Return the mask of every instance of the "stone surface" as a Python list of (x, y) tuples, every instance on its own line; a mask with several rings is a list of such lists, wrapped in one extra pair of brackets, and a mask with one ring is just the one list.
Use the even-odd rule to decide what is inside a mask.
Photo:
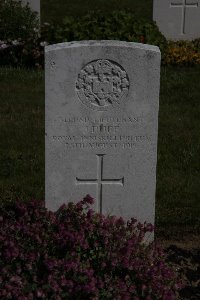
[(29, 3), (30, 8), (34, 11), (36, 11), (40, 16), (40, 0), (22, 0), (22, 4), (25, 5), (28, 3)]
[(200, 38), (200, 0), (154, 0), (153, 15), (153, 19), (157, 24), (160, 30), (164, 35), (167, 39), (178, 40), (192, 40), (196, 38)]
[(45, 121), (46, 140), (45, 159), (45, 202), (48, 209), (54, 211), (61, 205), (70, 201), (79, 202), (87, 193), (96, 199), (93, 209), (106, 215), (114, 215), (121, 216), (126, 220), (134, 217), (141, 221), (154, 223), (155, 203), (157, 146), (160, 64), (160, 52), (157, 47), (142, 44), (113, 41), (85, 41), (79, 42), (64, 43), (45, 47), (45, 84), (46, 90)]

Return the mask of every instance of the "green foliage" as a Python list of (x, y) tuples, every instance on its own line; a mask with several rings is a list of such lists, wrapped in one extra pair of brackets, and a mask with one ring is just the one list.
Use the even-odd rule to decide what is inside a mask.
[(37, 34), (39, 26), (39, 21), (37, 15), (37, 13), (32, 11), (28, 5), (24, 6), (21, 5), (21, 0), (20, 1), (10, 0), (0, 0), (0, 40), (9, 40), (7, 39), (15, 40), (19, 38), (23, 39), (23, 40), (28, 38), (29, 37), (31, 33), (35, 32), (35, 34)]
[(17, 66), (34, 67), (38, 66), (39, 68), (43, 63), (43, 49), (40, 45), (39, 32), (39, 20), (36, 12), (33, 12), (28, 5), (22, 6), (21, 0), (20, 1), (10, 0), (0, 0), (0, 65), (8, 65)]
[(62, 24), (56, 27), (54, 40), (57, 42), (69, 41), (78, 40), (119, 40), (124, 41), (144, 43), (156, 45), (159, 45), (162, 51), (165, 48), (167, 43), (165, 38), (163, 36), (159, 31), (155, 23), (148, 23), (143, 20), (139, 20), (135, 18), (133, 13), (131, 13), (124, 11), (115, 11), (109, 14), (103, 14), (99, 12), (92, 12), (88, 14), (77, 19), (73, 17), (65, 17)]
[[(126, 11), (115, 11), (109, 14), (103, 14), (101, 11), (88, 13), (87, 15), (76, 18), (72, 16), (68, 16), (64, 18), (61, 25), (57, 24), (56, 25), (45, 23), (41, 25), (40, 36), (35, 28), (31, 28), (29, 32), (19, 32), (20, 38), (13, 40), (6, 38), (6, 40), (0, 42), (0, 49), (1, 53), (0, 62), (1, 65), (9, 65), (28, 67), (35, 67), (42, 68), (44, 65), (44, 45), (53, 44), (64, 42), (87, 40), (117, 40), (149, 44), (158, 46), (160, 48), (162, 56), (162, 63), (166, 65), (172, 64), (181, 65), (189, 65), (200, 64), (200, 44), (199, 39), (192, 41), (186, 41), (168, 42), (160, 32), (158, 28), (154, 22), (148, 23), (141, 19), (139, 20), (134, 17), (134, 14)], [(9, 0), (9, 3), (13, 3), (13, 0)], [(23, 10), (18, 2), (18, 6)], [(27, 6), (25, 9), (30, 11)], [(7, 31), (9, 37), (9, 29)], [(22, 38), (26, 35), (25, 39)]]
[(122, 0), (124, 1), (118, 0), (85, 0), (42, 0), (41, 3), (41, 13), (42, 21), (52, 23), (60, 23), (66, 15), (77, 17), (85, 15), (92, 10), (95, 11), (101, 10), (102, 14), (109, 14), (115, 10), (118, 11), (126, 9), (130, 12), (134, 13), (135, 18), (139, 19), (143, 18), (147, 21), (152, 21), (153, 4), (153, 0)]
[[(107, 15), (100, 12), (92, 12), (84, 16), (79, 17), (78, 19), (71, 16), (65, 17), (61, 25), (56, 25), (45, 23), (41, 26), (41, 30), (40, 37), (31, 27), (29, 34), (27, 33), (26, 39), (24, 40), (25, 33), (20, 35), (20, 39), (16, 40), (16, 35), (14, 41), (7, 39), (12, 37), (8, 34), (2, 44), (0, 40), (0, 47), (1, 55), (0, 64), (5, 65), (9, 64), (14, 65), (30, 67), (34, 66), (43, 67), (44, 61), (43, 53), (44, 54), (43, 49), (44, 45), (65, 42), (85, 40), (119, 40), (123, 41), (144, 43), (158, 45), (163, 53), (163, 56), (166, 48), (167, 42), (154, 23), (147, 23), (144, 21), (135, 19), (133, 13), (122, 11), (116, 11)], [(14, 0), (8, 0), (12, 2)]]
[(155, 45), (160, 48), (162, 56), (162, 63), (165, 65), (191, 65), (200, 64), (200, 39), (192, 41), (176, 41), (178, 42), (167, 41), (160, 32), (157, 26), (154, 22), (147, 22), (144, 20), (135, 18), (134, 13), (123, 10), (110, 13), (104, 13), (100, 11), (91, 12), (83, 16), (76, 18), (72, 16), (67, 16), (58, 24), (52, 24), (46, 23), (42, 24), (39, 33), (38, 20), (35, 13), (32, 12), (28, 6), (22, 8), (20, 0), (17, 4), (14, 0), (0, 0), (0, 49), (1, 53), (0, 58), (0, 65), (8, 65), (24, 67), (33, 67), (42, 68), (44, 65), (44, 46), (57, 43), (86, 40), (117, 40)]

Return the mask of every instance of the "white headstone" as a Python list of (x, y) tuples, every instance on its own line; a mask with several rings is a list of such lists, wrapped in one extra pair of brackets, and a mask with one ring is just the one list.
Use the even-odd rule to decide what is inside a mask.
[(167, 39), (176, 40), (192, 40), (196, 38), (200, 38), (200, 0), (154, 0), (153, 15), (153, 19), (157, 24), (160, 30)]
[(36, 12), (40, 15), (40, 0), (22, 0), (22, 4), (25, 5), (28, 3), (31, 9)]
[(54, 211), (61, 205), (70, 201), (78, 202), (88, 193), (96, 199), (93, 209), (106, 215), (122, 216), (126, 220), (134, 217), (141, 221), (146, 221), (154, 224), (155, 204), (157, 145), (160, 71), (160, 52), (158, 47), (141, 44), (116, 41), (84, 41), (80, 42), (63, 43), (45, 47), (45, 58), (46, 114), (45, 118), (46, 122), (45, 177), (45, 200), (47, 209)]

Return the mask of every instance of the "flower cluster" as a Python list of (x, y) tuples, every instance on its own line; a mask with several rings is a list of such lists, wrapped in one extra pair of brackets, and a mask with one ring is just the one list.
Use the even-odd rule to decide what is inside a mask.
[(133, 218), (125, 224), (124, 219), (113, 216), (106, 217), (93, 211), (90, 206), (94, 204), (94, 199), (87, 195), (83, 200), (75, 204), (62, 205), (55, 213), (46, 210), (43, 202), (33, 200), (28, 203), (17, 201), (13, 203), (8, 203), (1, 207), (0, 226), (0, 298), (5, 299), (77, 299), (147, 299), (151, 300), (155, 299), (170, 300), (175, 299), (178, 291), (183, 285), (173, 268), (165, 262), (164, 252), (154, 243), (147, 245), (143, 243), (146, 232), (153, 232), (153, 225), (146, 223), (142, 224)]
[(22, 43), (21, 39), (20, 38), (15, 40), (11, 40), (9, 39), (5, 41), (1, 40), (0, 41), (0, 50), (3, 49), (9, 48), (9, 47), (21, 45)]
[(168, 42), (168, 46), (165, 55), (163, 59), (163, 64), (180, 65), (193, 65), (200, 64), (200, 39), (196, 39), (198, 40), (190, 41), (185, 41), (171, 42), (173, 41)]
[(44, 67), (44, 47), (49, 44), (48, 43), (48, 42), (37, 39), (31, 37), (25, 41), (20, 38), (15, 40), (9, 40), (11, 39), (0, 41), (0, 64), (3, 65), (8, 65), (24, 67), (35, 67), (40, 69)]

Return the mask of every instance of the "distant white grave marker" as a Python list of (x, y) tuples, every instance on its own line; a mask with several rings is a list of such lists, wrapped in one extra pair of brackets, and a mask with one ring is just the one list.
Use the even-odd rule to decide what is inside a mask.
[(160, 30), (165, 36), (166, 38), (174, 40), (191, 40), (200, 37), (200, 0), (154, 0), (153, 18), (156, 22)]
[[(22, 0), (22, 4), (25, 5), (28, 3), (31, 9), (39, 14), (40, 17), (40, 0)], [(17, 1), (19, 0), (15, 0)]]
[(64, 203), (80, 201), (87, 193), (95, 198), (94, 210), (103, 214), (120, 216), (127, 220), (133, 217), (137, 218), (140, 222), (148, 221), (154, 225), (155, 207), (156, 172), (159, 95), (160, 61), (160, 52), (158, 47), (148, 45), (115, 41), (85, 41), (81, 42), (63, 43), (45, 47), (45, 87), (46, 93), (45, 114), (45, 128), (46, 132), (45, 151), (45, 201), (47, 209), (55, 211)]
[(193, 8), (191, 7), (197, 8), (198, 6), (198, 0), (194, 1), (192, 2), (194, 3), (188, 3), (188, 1), (186, 0), (181, 0), (182, 3), (180, 3), (180, 0), (176, 0), (175, 2), (175, 0), (171, 2), (171, 8), (176, 8), (178, 7), (182, 9), (182, 13), (181, 28), (181, 34), (186, 34), (186, 10), (189, 8)]

